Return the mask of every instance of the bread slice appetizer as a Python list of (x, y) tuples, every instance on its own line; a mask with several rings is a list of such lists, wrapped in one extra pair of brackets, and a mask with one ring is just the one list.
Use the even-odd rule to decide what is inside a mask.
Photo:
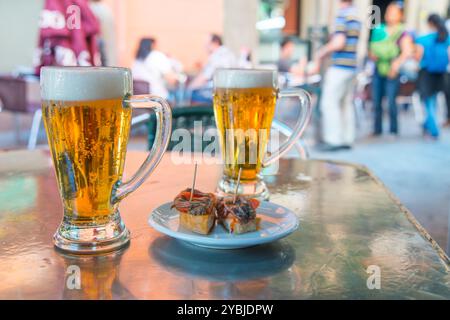
[(217, 213), (218, 221), (229, 233), (236, 234), (241, 234), (255, 231), (259, 229), (260, 219), (256, 214), (256, 209), (259, 205), (259, 201), (256, 199), (250, 199), (240, 196), (233, 202), (233, 197), (227, 197), (220, 200), (217, 206)]
[(174, 200), (172, 207), (173, 208), (180, 212), (180, 225), (185, 228), (193, 232), (206, 235), (210, 233), (215, 226), (216, 214), (216, 198), (214, 194), (210, 193), (204, 193), (194, 189), (194, 193), (191, 201), (191, 189), (189, 188), (178, 194)]

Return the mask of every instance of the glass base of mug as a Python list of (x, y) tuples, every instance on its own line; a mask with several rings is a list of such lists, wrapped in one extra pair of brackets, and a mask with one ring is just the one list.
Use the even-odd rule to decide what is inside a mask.
[[(262, 180), (259, 179), (254, 181), (249, 182), (245, 182), (241, 181), (236, 194), (240, 195), (261, 200), (269, 200), (270, 194), (268, 189), (266, 185)], [(219, 182), (218, 186), (216, 191), (219, 196), (230, 196), (234, 195), (237, 183), (234, 179), (223, 177)]]
[(113, 251), (123, 247), (129, 243), (130, 237), (130, 233), (124, 224), (118, 212), (116, 212), (108, 223), (100, 225), (94, 225), (90, 224), (82, 225), (76, 225), (71, 223), (70, 220), (65, 217), (55, 234), (53, 238), (54, 245), (61, 250), (73, 253), (84, 254), (90, 254)]

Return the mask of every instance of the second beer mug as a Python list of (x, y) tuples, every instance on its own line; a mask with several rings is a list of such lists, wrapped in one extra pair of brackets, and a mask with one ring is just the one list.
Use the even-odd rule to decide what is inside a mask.
[[(235, 192), (239, 172), (242, 167), (238, 194), (246, 195), (263, 199), (268, 199), (269, 191), (259, 175), (262, 167), (272, 164), (287, 152), (301, 136), (309, 121), (311, 114), (311, 103), (309, 94), (300, 89), (278, 90), (278, 73), (270, 70), (235, 69), (218, 69), (214, 76), (214, 108), (216, 121), (219, 133), (224, 169), (223, 177), (219, 183), (218, 190), (220, 194), (231, 194)], [(289, 139), (270, 155), (266, 152), (277, 99), (286, 97), (298, 98), (301, 109), (300, 117)]]
[[(118, 210), (119, 202), (143, 183), (159, 163), (168, 145), (171, 129), (171, 108), (163, 99), (150, 95), (132, 96), (132, 79), (130, 69), (121, 68), (71, 67), (43, 67), (41, 73), (41, 92), (43, 116), (64, 211), (63, 220), (54, 237), (55, 245), (64, 250), (81, 253), (89, 253), (116, 249), (129, 242), (129, 233), (122, 220)], [(137, 172), (126, 183), (122, 180), (126, 151), (131, 124), (132, 108), (146, 108), (153, 109), (157, 116), (157, 129), (155, 142), (147, 158)]]

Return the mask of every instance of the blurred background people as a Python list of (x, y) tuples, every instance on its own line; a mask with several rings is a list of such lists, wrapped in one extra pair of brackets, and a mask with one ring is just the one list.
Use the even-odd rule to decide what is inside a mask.
[(155, 39), (151, 38), (142, 38), (140, 41), (135, 60), (132, 67), (132, 72), (134, 80), (140, 80), (147, 81), (150, 85), (150, 93), (161, 97), (167, 99), (169, 95), (170, 88), (175, 86), (178, 82), (178, 75), (173, 66), (172, 60), (162, 52), (157, 50), (157, 43)]
[[(97, 66), (101, 65), (100, 54), (98, 48), (97, 38), (100, 31), (100, 26), (95, 16), (91, 10), (86, 0), (46, 0), (43, 8), (40, 13), (39, 35), (38, 46), (35, 53), (35, 60), (36, 74), (39, 74), (41, 66)], [(79, 10), (68, 11), (68, 7), (75, 4)], [(68, 15), (72, 18), (66, 22), (66, 15)]]
[(289, 73), (293, 75), (302, 77), (306, 76), (307, 71), (309, 72), (311, 70), (307, 70), (308, 63), (307, 57), (300, 57), (297, 62), (294, 57), (295, 49), (295, 43), (292, 37), (284, 37), (280, 44), (280, 52), (279, 59), (277, 63), (277, 68), (279, 72), (284, 73)]
[(291, 67), (292, 67), (294, 63), (293, 58), (294, 51), (295, 49), (295, 45), (291, 37), (284, 37), (280, 45), (280, 55), (277, 66), (279, 72), (284, 72), (286, 73), (291, 71)]
[(90, 8), (94, 14), (98, 21), (100, 26), (100, 30), (98, 40), (98, 45), (101, 56), (101, 61), (103, 66), (117, 66), (117, 58), (116, 35), (114, 16), (110, 8), (104, 3), (100, 0), (90, 0)]
[(446, 104), (446, 120), (443, 126), (446, 127), (450, 127), (450, 70), (448, 70), (445, 76), (445, 89), (444, 89)]
[(418, 84), (418, 89), (425, 108), (426, 117), (423, 126), (424, 134), (435, 139), (439, 138), (439, 128), (436, 111), (437, 107), (437, 97), (438, 93), (444, 91), (444, 87), (445, 75), (448, 69), (450, 52), (449, 48), (450, 44), (449, 34), (446, 28), (444, 20), (438, 14), (433, 14), (428, 17), (428, 22), (430, 33), (420, 37), (416, 40), (417, 46), (417, 51), (416, 56), (420, 63), (420, 70)]
[(208, 58), (200, 73), (191, 81), (189, 85), (190, 89), (198, 89), (207, 86), (208, 82), (212, 80), (215, 70), (219, 68), (231, 68), (237, 66), (237, 60), (234, 54), (230, 49), (223, 45), (222, 39), (219, 35), (215, 34), (211, 34), (206, 45), (206, 49), (208, 53)]
[(339, 10), (335, 22), (334, 29), (334, 33), (328, 43), (320, 49), (317, 55), (318, 66), (323, 62), (324, 58), (331, 55), (332, 64), (327, 71), (325, 77), (323, 85), (323, 94), (320, 108), (322, 119), (323, 143), (320, 147), (321, 150), (328, 151), (333, 151), (350, 148), (355, 139), (355, 127), (354, 108), (349, 96), (352, 92), (353, 84), (356, 75), (357, 65), (357, 56), (356, 52), (361, 24), (357, 17), (357, 14), (352, 0), (339, 0)]
[[(444, 124), (444, 127), (450, 127), (450, 66), (449, 64), (445, 78), (445, 89), (444, 91), (446, 100), (447, 114), (446, 120)], [(446, 28), (448, 33), (450, 34), (450, 5), (447, 11), (447, 13)]]
[(396, 98), (399, 92), (400, 83), (399, 72), (403, 64), (412, 57), (414, 48), (412, 36), (407, 32), (403, 22), (404, 11), (403, 2), (395, 1), (388, 5), (385, 15), (385, 19), (386, 23), (381, 24), (373, 30), (370, 42), (369, 57), (376, 63), (376, 69), (373, 77), (372, 90), (372, 97), (375, 110), (374, 131), (375, 136), (381, 135), (383, 131), (382, 127), (383, 117), (383, 98), (387, 96), (390, 121), (390, 133), (394, 135), (398, 135), (398, 114)]

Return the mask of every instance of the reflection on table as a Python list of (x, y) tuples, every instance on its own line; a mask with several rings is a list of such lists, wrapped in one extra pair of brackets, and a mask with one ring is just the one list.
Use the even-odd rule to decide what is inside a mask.
[[(372, 174), (364, 168), (347, 164), (323, 161), (286, 159), (281, 161), (277, 170), (266, 171), (271, 175), (265, 177), (272, 195), (271, 200), (296, 212), (300, 219), (300, 228), (286, 239), (267, 245), (240, 250), (220, 251), (198, 248), (163, 236), (148, 226), (147, 219), (152, 209), (173, 199), (176, 194), (191, 183), (193, 165), (187, 164), (174, 165), (169, 152), (153, 175), (140, 189), (121, 204), (121, 213), (132, 234), (130, 246), (122, 251), (98, 256), (71, 256), (55, 250), (50, 240), (62, 216), (62, 209), (48, 151), (0, 153), (0, 190), (7, 190), (7, 199), (3, 198), (0, 214), (0, 298), (5, 299), (280, 299), (332, 298), (337, 299), (388, 299), (435, 298), (450, 299), (450, 270), (448, 257), (419, 225), (412, 216)], [(216, 165), (200, 164), (197, 185), (202, 190), (214, 190), (222, 169)], [(127, 157), (126, 174), (132, 173), (145, 157), (144, 153), (130, 152)], [(381, 290), (371, 290), (366, 284), (374, 265), (381, 271)], [(78, 267), (80, 272), (80, 289), (74, 289), (71, 276)]]

